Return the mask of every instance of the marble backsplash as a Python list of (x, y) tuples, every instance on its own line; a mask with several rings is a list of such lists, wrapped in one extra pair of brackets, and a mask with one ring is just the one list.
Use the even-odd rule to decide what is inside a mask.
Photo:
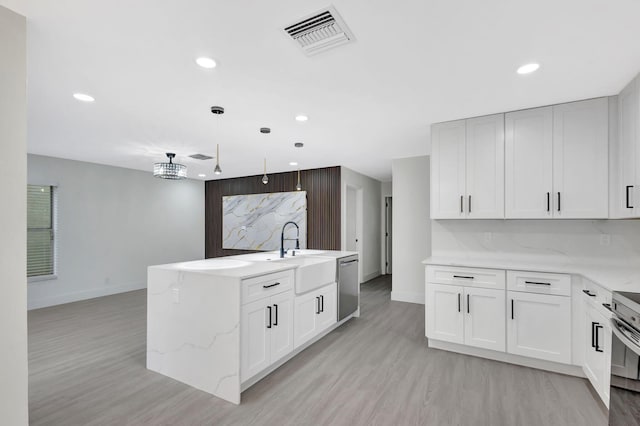
[(519, 259), (525, 261), (534, 259), (562, 263), (582, 262), (598, 264), (616, 265), (622, 267), (640, 267), (640, 220), (432, 220), (432, 256), (452, 256), (466, 258), (477, 258), (494, 259), (507, 256), (511, 259)]
[[(288, 221), (292, 221), (298, 224), (300, 248), (306, 248), (307, 224), (307, 204), (306, 191), (271, 193), (228, 196), (223, 197), (223, 236), (222, 247), (226, 249), (267, 250), (278, 250), (280, 246), (280, 236), (283, 225)], [(287, 230), (285, 238), (296, 238), (296, 230), (294, 226), (290, 226)], [(296, 242), (287, 242), (286, 247), (294, 247)]]

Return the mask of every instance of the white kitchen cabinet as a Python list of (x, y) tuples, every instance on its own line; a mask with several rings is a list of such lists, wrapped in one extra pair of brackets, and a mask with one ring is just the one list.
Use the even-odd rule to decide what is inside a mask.
[(640, 95), (640, 74), (628, 84), (618, 96), (618, 115), (619, 119), (618, 126), (618, 155), (615, 161), (618, 176), (615, 176), (617, 188), (612, 195), (614, 197), (615, 213), (617, 217), (628, 218), (640, 217)]
[(609, 321), (601, 314), (589, 303), (585, 303), (585, 319), (584, 323), (585, 331), (585, 346), (583, 370), (593, 387), (601, 397), (604, 403), (608, 406), (609, 400), (610, 373), (611, 355), (611, 329), (609, 325)]
[(284, 292), (249, 303), (242, 305), (241, 313), (241, 381), (246, 380), (268, 367), (274, 362), (291, 352), (293, 348), (293, 326), (292, 322), (293, 292), (289, 290)]
[(504, 114), (487, 116), (432, 125), (432, 135), (431, 216), (435, 219), (490, 218), (504, 218)]
[(507, 291), (507, 302), (508, 315), (507, 324), (507, 352), (513, 354), (568, 364), (571, 362), (571, 297), (544, 294)]
[(455, 343), (464, 344), (464, 316), (462, 312), (463, 304), (464, 287), (460, 286), (426, 283), (426, 304), (425, 311), (426, 337), (438, 340)]
[(334, 283), (306, 294), (295, 297), (294, 320), (294, 348), (297, 348), (313, 338), (326, 329), (337, 322), (337, 285)]
[(521, 218), (534, 219), (551, 217), (552, 170), (553, 140), (553, 112), (552, 107), (545, 107), (505, 113), (505, 218)]
[(609, 210), (609, 165), (608, 161), (609, 133), (609, 103), (607, 97), (553, 106), (553, 185), (554, 199), (553, 217), (578, 219), (583, 218), (608, 218)]
[(501, 290), (469, 287), (465, 287), (464, 291), (466, 304), (466, 308), (464, 318), (464, 344), (471, 346), (504, 352), (506, 348), (505, 337), (505, 291)]

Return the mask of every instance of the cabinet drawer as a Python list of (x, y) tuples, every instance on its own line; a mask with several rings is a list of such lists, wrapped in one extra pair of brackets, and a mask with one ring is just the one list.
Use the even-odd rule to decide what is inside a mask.
[(431, 283), (457, 285), (485, 288), (505, 289), (505, 271), (501, 270), (475, 268), (457, 267), (435, 266), (430, 265), (426, 267), (426, 279), (427, 283)]
[(243, 280), (242, 283), (242, 304), (249, 303), (276, 294), (289, 290), (293, 288), (294, 274), (293, 270), (292, 270), (282, 272), (264, 275)]
[(582, 279), (583, 284), (583, 288), (582, 292), (585, 299), (593, 303), (599, 311), (602, 308), (603, 304), (608, 304), (610, 307), (612, 295), (611, 292), (598, 285), (591, 281), (585, 278)]
[(522, 292), (569, 296), (571, 295), (571, 275), (534, 272), (518, 271), (507, 271), (507, 286), (509, 290)]

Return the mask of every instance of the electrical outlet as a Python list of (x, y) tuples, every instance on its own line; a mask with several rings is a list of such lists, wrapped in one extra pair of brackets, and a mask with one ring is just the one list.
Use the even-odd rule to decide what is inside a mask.
[(611, 241), (610, 234), (600, 234), (600, 245), (605, 246), (609, 246)]
[(173, 288), (172, 290), (173, 302), (177, 304), (180, 303), (180, 289), (178, 288)]

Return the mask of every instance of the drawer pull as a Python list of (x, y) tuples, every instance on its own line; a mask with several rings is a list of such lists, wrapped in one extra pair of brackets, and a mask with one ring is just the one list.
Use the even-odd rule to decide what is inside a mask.
[(583, 293), (584, 293), (590, 297), (596, 297), (596, 294), (590, 292), (589, 290), (585, 289), (584, 288)]
[(525, 281), (525, 284), (540, 285), (552, 286), (551, 285), (551, 283), (543, 282), (529, 281)]
[(611, 309), (611, 304), (609, 303), (603, 303), (602, 306), (611, 312), (613, 312), (612, 307)]
[(269, 285), (263, 285), (264, 290), (265, 289), (274, 287), (280, 285), (280, 282), (276, 282), (276, 283)]
[(466, 279), (474, 279), (474, 277), (472, 276), (465, 276), (457, 275), (453, 275), (453, 278)]

